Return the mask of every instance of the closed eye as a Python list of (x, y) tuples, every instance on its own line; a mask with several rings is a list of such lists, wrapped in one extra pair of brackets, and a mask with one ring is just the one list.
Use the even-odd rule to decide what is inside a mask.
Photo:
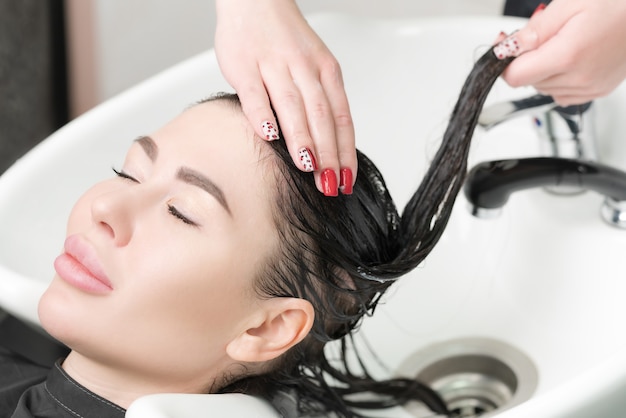
[(194, 222), (181, 213), (177, 208), (170, 204), (168, 204), (168, 210), (170, 214), (179, 219), (186, 224), (193, 226), (198, 226), (198, 224)]
[(136, 183), (140, 183), (139, 182), (136, 178), (133, 177), (121, 170), (119, 171), (114, 168), (111, 168), (118, 177), (132, 181)]
[[(174, 205), (168, 204), (167, 207), (170, 214), (184, 223), (193, 226), (198, 226), (198, 224), (188, 218), (179, 211)], [(121, 170), (119, 170), (112, 168), (115, 174), (119, 177), (136, 183), (140, 182), (135, 178)]]

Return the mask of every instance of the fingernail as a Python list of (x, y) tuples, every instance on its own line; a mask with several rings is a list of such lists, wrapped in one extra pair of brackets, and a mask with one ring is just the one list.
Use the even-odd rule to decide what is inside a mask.
[(279, 136), (278, 131), (272, 122), (268, 121), (266, 121), (262, 123), (262, 129), (264, 133), (265, 137), (266, 140), (270, 140), (270, 141), (279, 139)]
[(546, 4), (542, 3), (540, 3), (534, 11), (531, 17), (536, 16), (534, 15), (540, 12), (546, 8)]
[(511, 35), (502, 41), (493, 48), (493, 51), (497, 58), (501, 60), (507, 58), (512, 57), (516, 57), (521, 54), (521, 49), (518, 41), (516, 35)]
[(496, 37), (492, 43), (492, 45), (496, 45), (497, 44), (502, 40), (507, 37), (507, 34), (505, 32), (501, 31), (500, 31), (499, 35)]
[(337, 178), (334, 170), (330, 169), (325, 169), (321, 174), (322, 191), (325, 196), (337, 196), (338, 194)]
[(339, 189), (344, 195), (348, 195), (352, 194), (353, 187), (352, 186), (353, 178), (351, 169), (347, 168), (342, 168), (340, 171), (340, 182)]
[(317, 167), (314, 155), (309, 148), (303, 147), (298, 152), (299, 158), (304, 171), (309, 172), (316, 171)]

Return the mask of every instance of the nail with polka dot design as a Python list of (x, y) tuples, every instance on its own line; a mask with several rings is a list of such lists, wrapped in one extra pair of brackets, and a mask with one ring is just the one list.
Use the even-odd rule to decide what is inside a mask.
[(511, 35), (499, 43), (494, 47), (493, 51), (497, 58), (501, 60), (511, 57), (518, 57), (521, 53), (521, 47), (517, 38), (515, 35)]
[(271, 141), (279, 139), (279, 136), (278, 131), (273, 123), (269, 121), (266, 121), (262, 123), (262, 129), (264, 133), (265, 139)]
[(305, 172), (311, 172), (316, 170), (317, 168), (315, 157), (309, 148), (303, 147), (298, 152), (299, 159), (301, 163), (302, 167)]

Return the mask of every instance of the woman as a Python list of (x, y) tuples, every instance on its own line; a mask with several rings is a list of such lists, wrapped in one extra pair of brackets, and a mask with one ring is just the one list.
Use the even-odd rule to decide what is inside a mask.
[[(194, 106), (154, 133), (135, 140), (116, 176), (95, 185), (78, 200), (69, 217), (64, 249), (55, 262), (56, 275), (38, 305), (41, 323), (49, 333), (72, 349), (67, 358), (53, 367), (49, 374), (0, 349), (0, 368), (20, 371), (20, 377), (0, 385), (0, 413), (14, 417), (123, 417), (125, 408), (140, 396), (159, 392), (202, 393), (242, 392), (264, 397), (278, 405), (286, 394), (298, 400), (291, 410), (281, 410), (285, 416), (325, 415), (360, 416), (363, 410), (384, 408), (417, 399), (437, 413), (448, 413), (445, 406), (434, 392), (415, 381), (403, 378), (377, 382), (363, 369), (348, 367), (346, 349), (363, 316), (372, 314), (380, 298), (394, 281), (417, 266), (431, 251), (444, 230), (466, 170), (466, 158), (476, 119), (491, 86), (510, 60), (498, 60), (491, 49), (476, 64), (463, 89), (440, 148), (420, 186), (400, 216), (375, 165), (358, 152), (359, 179), (351, 193), (330, 200), (319, 194), (313, 177), (295, 166), (283, 141), (267, 142), (257, 137), (241, 109), (237, 95), (221, 95)], [(340, 363), (328, 361), (324, 348), (329, 341), (338, 341), (343, 349)], [(365, 401), (355, 395), (370, 394)]]

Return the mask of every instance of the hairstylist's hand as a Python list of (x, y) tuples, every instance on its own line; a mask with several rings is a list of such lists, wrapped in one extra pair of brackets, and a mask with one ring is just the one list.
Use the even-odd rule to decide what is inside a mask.
[(318, 189), (326, 195), (337, 195), (338, 189), (346, 194), (351, 193), (357, 164), (353, 124), (338, 62), (319, 37), (308, 24), (293, 0), (217, 0), (217, 25), (215, 46), (218, 62), (225, 77), (239, 95), (244, 112), (259, 136), (270, 140), (277, 138), (274, 117), (270, 106), (271, 102), (279, 119), (283, 135), (294, 162), (304, 171), (314, 171)]
[(517, 41), (519, 46), (515, 55), (521, 54), (507, 69), (503, 75), (504, 79), (512, 86), (532, 85), (541, 93), (552, 95), (560, 105), (579, 104), (610, 93), (626, 76), (626, 0), (553, 0), (543, 11), (535, 13), (524, 28), (512, 35)]

